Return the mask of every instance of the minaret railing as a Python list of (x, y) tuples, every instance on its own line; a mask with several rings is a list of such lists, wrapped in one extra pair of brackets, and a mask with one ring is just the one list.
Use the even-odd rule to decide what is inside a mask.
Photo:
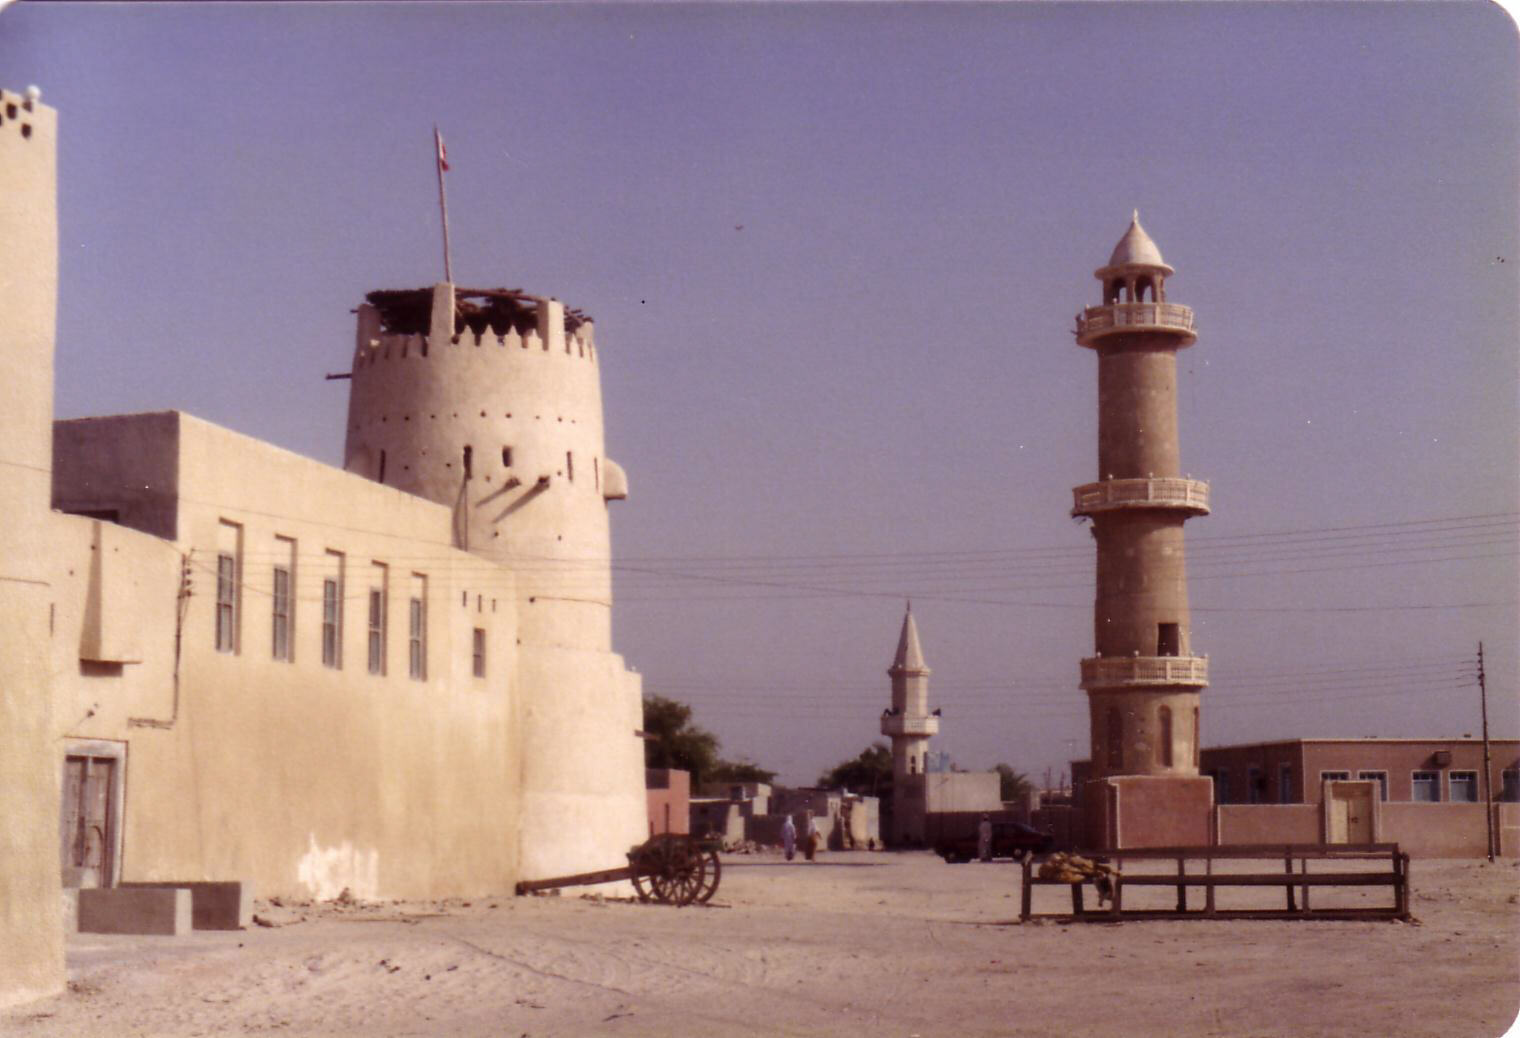
[(1172, 508), (1186, 510), (1202, 516), (1210, 511), (1209, 485), (1204, 481), (1174, 477), (1106, 480), (1074, 487), (1072, 515), (1078, 516), (1116, 509), (1141, 508)]
[(1094, 657), (1081, 660), (1081, 685), (1084, 689), (1128, 687), (1181, 686), (1202, 687), (1208, 686), (1208, 658), (1184, 656), (1136, 657)]
[(1193, 310), (1182, 304), (1162, 302), (1130, 302), (1087, 307), (1076, 317), (1076, 336), (1080, 342), (1110, 332), (1152, 329), (1193, 333), (1195, 329)]

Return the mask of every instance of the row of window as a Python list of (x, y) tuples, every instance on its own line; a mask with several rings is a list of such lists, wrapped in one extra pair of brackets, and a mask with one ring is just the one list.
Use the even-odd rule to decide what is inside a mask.
[[(1447, 802), (1480, 803), (1479, 772), (1475, 770), (1447, 770)], [(1442, 802), (1441, 771), (1416, 770), (1411, 772), (1410, 800), (1417, 802)], [(1247, 768), (1245, 803), (1268, 803), (1265, 779), (1260, 768)], [(1279, 764), (1277, 780), (1277, 803), (1287, 804), (1300, 802), (1293, 796), (1293, 766), (1288, 763)], [(1502, 784), (1498, 799), (1508, 802), (1520, 801), (1520, 770), (1509, 769), (1502, 772)], [(1206, 773), (1214, 780), (1216, 803), (1232, 803), (1231, 774), (1226, 768)], [(1388, 772), (1381, 770), (1360, 770), (1355, 773), (1358, 780), (1375, 781), (1379, 784), (1380, 800), (1389, 800)], [(1318, 773), (1321, 782), (1351, 780), (1350, 770), (1323, 770)]]
[[(215, 647), (220, 652), (237, 654), (240, 650), (242, 527), (224, 520), (221, 524), (216, 565)], [(294, 539), (276, 536), (280, 561), (272, 566), (271, 597), (271, 658), (294, 663), (295, 598), (293, 594), (296, 548)], [(346, 556), (330, 549), (324, 554), (327, 573), (322, 580), (320, 645), (324, 667), (342, 669)], [(367, 661), (369, 674), (386, 675), (390, 575), (388, 565), (377, 561), (371, 564), (373, 584), (367, 591)], [(422, 681), (427, 679), (427, 575), (413, 572), (409, 578), (411, 594), (407, 599), (407, 653), (409, 678)], [(475, 627), (472, 640), (472, 671), (475, 677), (486, 677), (486, 631)]]

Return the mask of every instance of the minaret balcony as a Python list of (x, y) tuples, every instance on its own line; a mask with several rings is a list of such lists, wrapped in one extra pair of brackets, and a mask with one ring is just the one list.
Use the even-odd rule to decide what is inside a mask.
[(1098, 657), (1083, 659), (1081, 663), (1081, 687), (1086, 690), (1185, 686), (1202, 689), (1208, 685), (1208, 657), (1190, 657), (1178, 656), (1150, 657), (1134, 656), (1130, 657)]
[(1185, 305), (1162, 302), (1129, 302), (1087, 307), (1077, 316), (1075, 334), (1079, 345), (1096, 347), (1103, 338), (1110, 335), (1143, 332), (1158, 332), (1181, 336), (1177, 342), (1178, 347), (1191, 345), (1196, 339), (1193, 310)]
[(1073, 489), (1074, 503), (1071, 512), (1072, 516), (1090, 516), (1101, 512), (1141, 508), (1182, 510), (1197, 515), (1207, 515), (1210, 510), (1208, 482), (1184, 478), (1155, 478), (1112, 479), (1079, 486)]
[(880, 728), (881, 734), (891, 737), (896, 736), (929, 737), (934, 735), (939, 731), (940, 719), (935, 716), (914, 716), (886, 714), (881, 719)]

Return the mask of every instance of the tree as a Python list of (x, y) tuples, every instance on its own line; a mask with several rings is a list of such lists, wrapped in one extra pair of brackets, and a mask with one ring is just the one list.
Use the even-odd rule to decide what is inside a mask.
[(705, 777), (710, 775), (718, 764), (719, 738), (706, 730), (691, 724), (692, 709), (689, 705), (652, 694), (643, 699), (643, 731), (654, 738), (645, 741), (645, 761), (648, 768), (674, 768), (690, 771), (693, 788)]
[(731, 783), (772, 783), (777, 772), (764, 769), (749, 761), (731, 761), (724, 759), (719, 759), (707, 777), (708, 781)]
[(1011, 801), (1026, 802), (1035, 789), (1034, 784), (1022, 773), (1015, 770), (1007, 763), (998, 763), (994, 769), (1000, 775), (1000, 799), (1006, 802)]
[(891, 751), (885, 743), (876, 742), (853, 759), (841, 763), (831, 770), (822, 774), (818, 780), (818, 786), (826, 788), (842, 788), (861, 795), (876, 796), (886, 800), (890, 799), (893, 781), (893, 760)]

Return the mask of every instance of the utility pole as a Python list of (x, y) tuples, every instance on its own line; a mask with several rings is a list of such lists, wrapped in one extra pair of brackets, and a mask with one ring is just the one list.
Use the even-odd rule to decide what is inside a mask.
[(1491, 758), (1486, 699), (1486, 682), (1484, 666), (1483, 645), (1480, 640), (1478, 647), (1478, 681), (1480, 690), (1483, 748), (1483, 796), (1486, 825), (1487, 851), (1487, 860), (1491, 862), (1495, 861), (1495, 838), (1493, 817), (1494, 813), (1491, 783)]

